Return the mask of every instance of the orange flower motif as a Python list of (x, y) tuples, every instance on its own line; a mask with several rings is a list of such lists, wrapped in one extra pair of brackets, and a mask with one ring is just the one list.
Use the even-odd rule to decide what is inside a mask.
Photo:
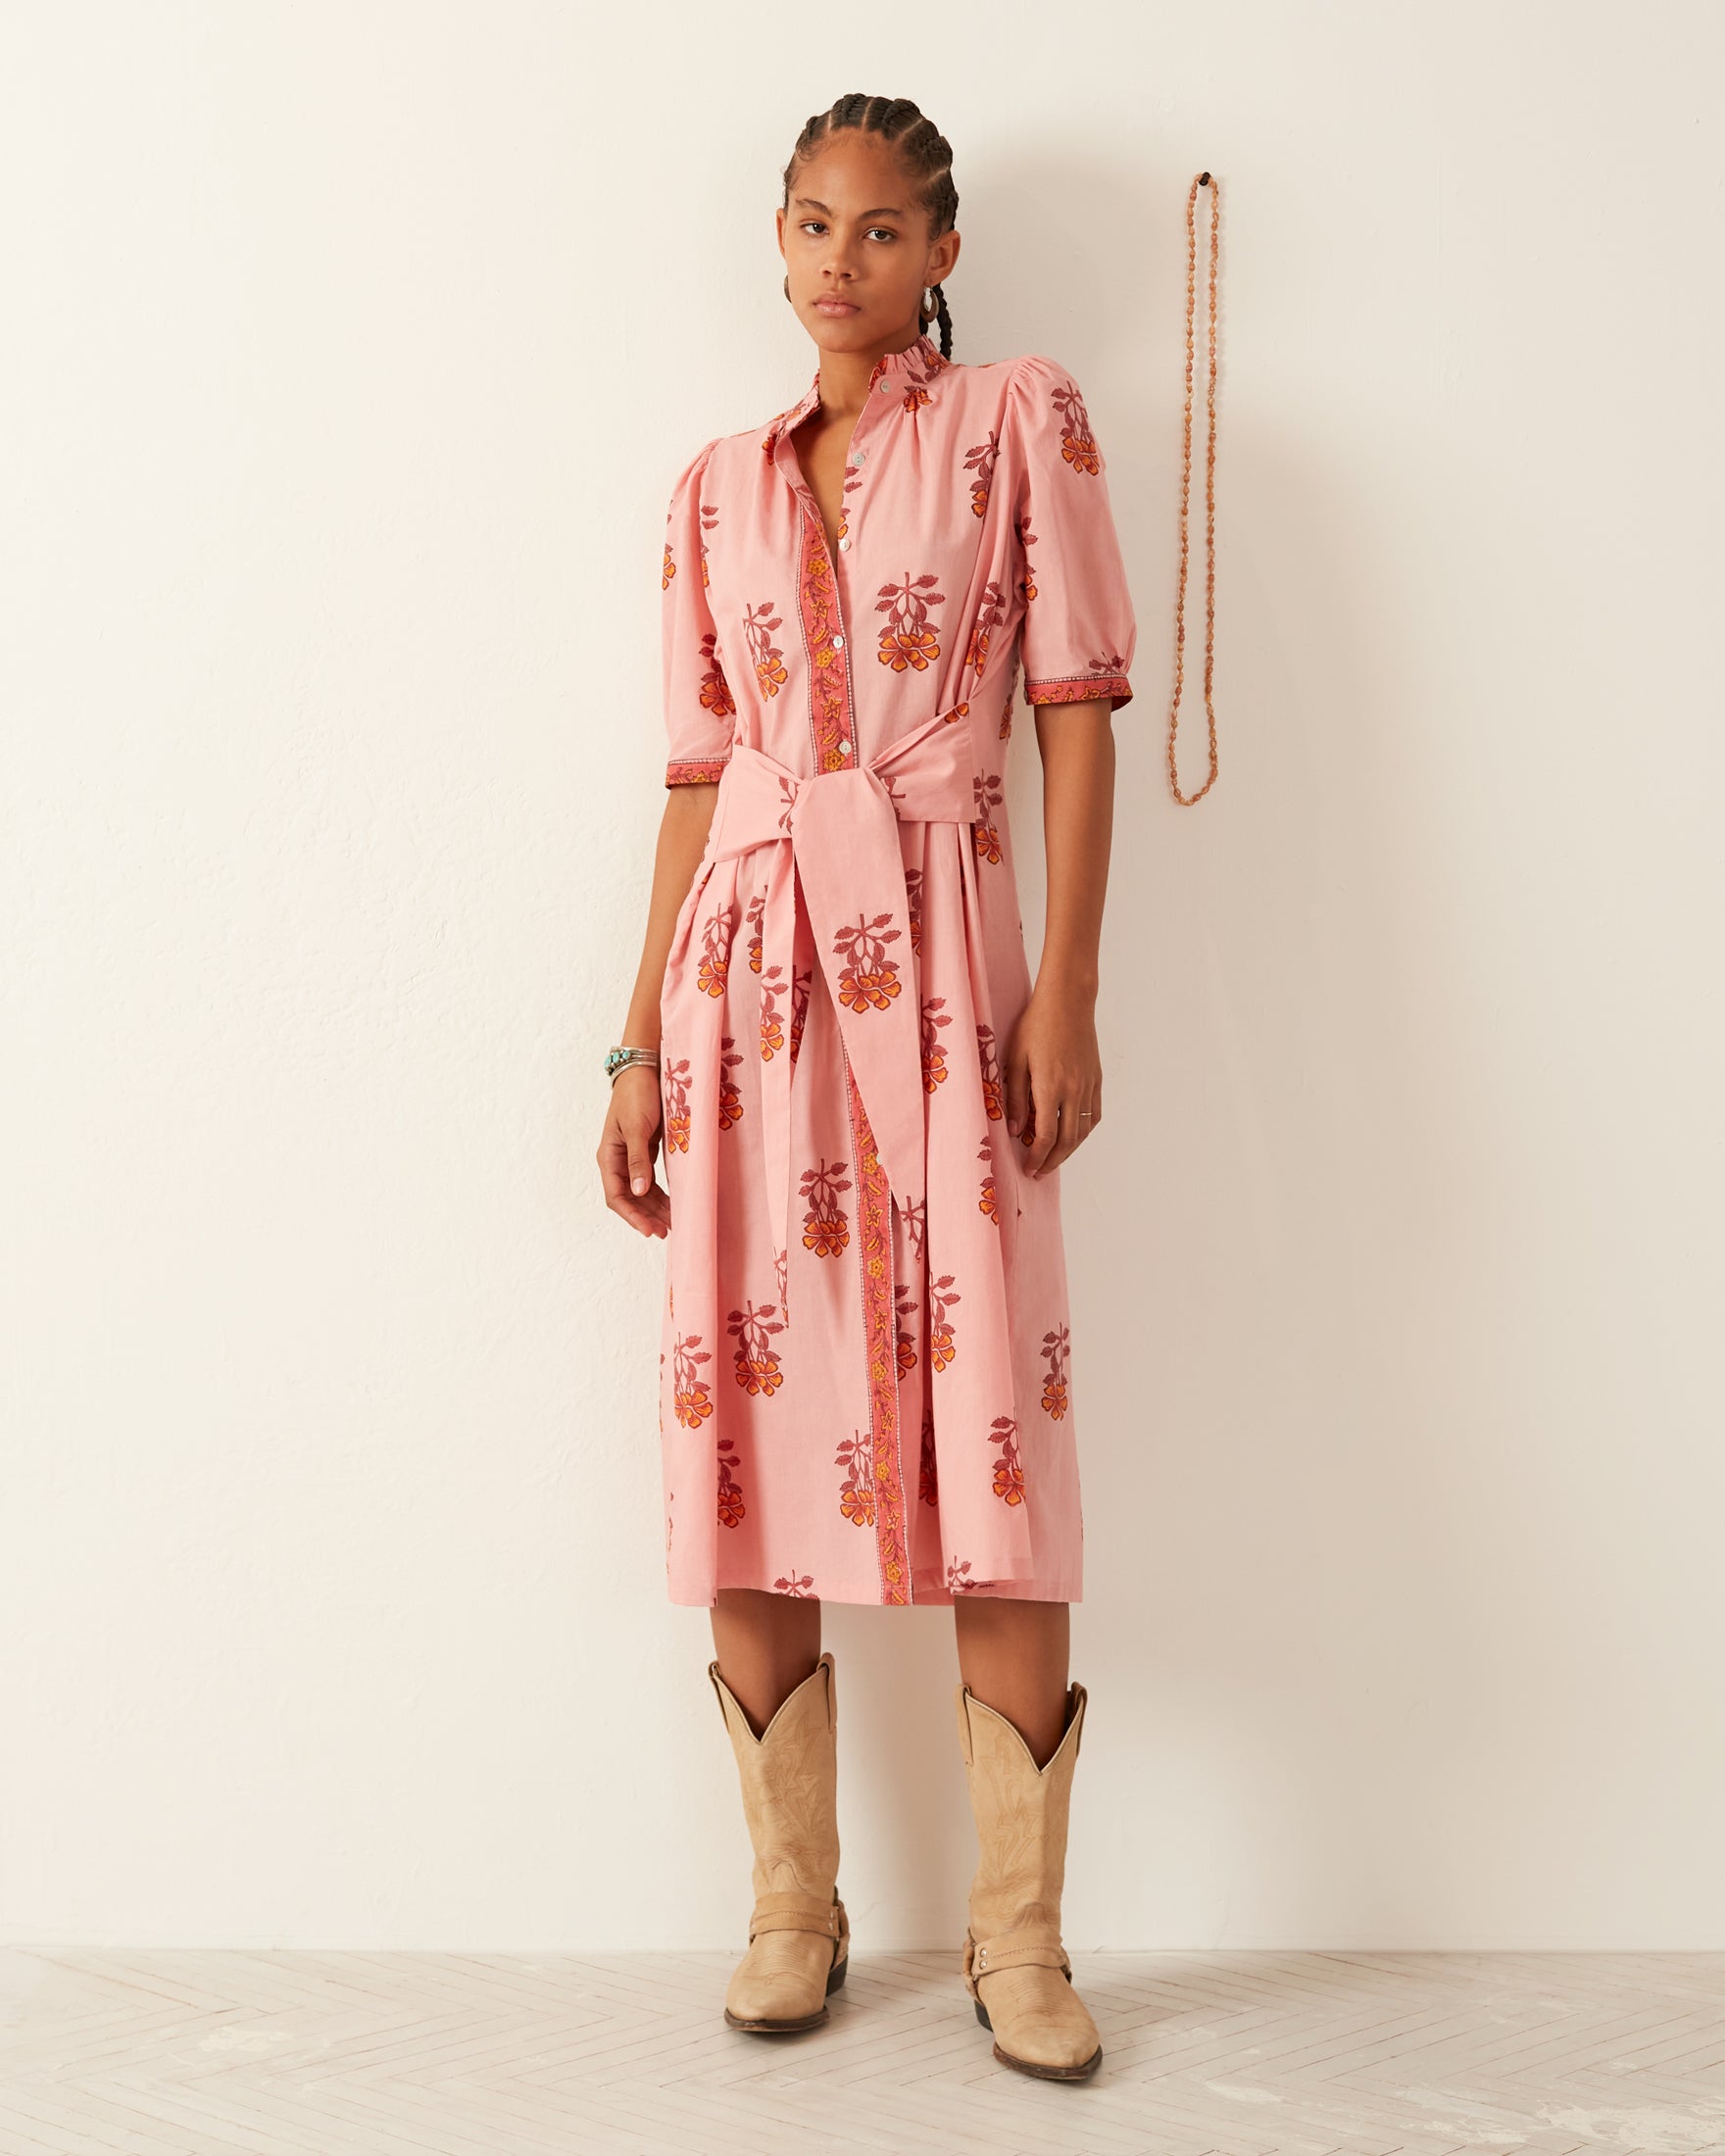
[(769, 601), (745, 609), (745, 629), (755, 672), (764, 696), (771, 699), (788, 678), (781, 650), (772, 643), (770, 633), (780, 625), (781, 616), (773, 611), (773, 603)]
[(697, 971), (698, 986), (715, 1000), (724, 994), (728, 970), (729, 952), (735, 921), (735, 907), (728, 904), (707, 920), (703, 930), (702, 953)]
[(784, 1322), (776, 1318), (776, 1304), (757, 1305), (750, 1303), (729, 1314), (728, 1329), (739, 1344), (733, 1358), (735, 1380), (750, 1396), (769, 1396), (783, 1386), (783, 1375), (778, 1354), (770, 1346), (770, 1338), (784, 1331)]
[(992, 1171), (992, 1149), (985, 1130), (979, 1149), (977, 1158), (984, 1163), (985, 1172), (981, 1180), (978, 1209), (997, 1225), (1001, 1225), (1001, 1214), (995, 1177)]
[(1068, 1376), (1069, 1331), (1064, 1323), (1045, 1334), (1041, 1354), (1049, 1365), (1041, 1399), (1042, 1408), (1056, 1421), (1064, 1418), (1068, 1403)]
[(956, 1359), (956, 1331), (948, 1316), (951, 1306), (962, 1298), (953, 1288), (954, 1275), (950, 1273), (928, 1280), (928, 1316), (927, 1345), (932, 1369), (936, 1372), (949, 1368)]
[(843, 1517), (856, 1526), (873, 1526), (875, 1519), (875, 1508), (867, 1446), (860, 1432), (839, 1446), (836, 1455), (837, 1463), (846, 1468), (846, 1477), (840, 1491), (839, 1508)]
[(940, 656), (940, 647), (929, 616), (931, 608), (945, 604), (944, 596), (933, 588), (939, 580), (931, 573), (912, 578), (909, 572), (901, 584), (880, 586), (876, 610), (893, 617), (880, 629), (878, 660), (896, 672), (926, 670), (931, 662)]
[(1000, 1458), (994, 1465), (992, 1492), (1010, 1505), (1020, 1505), (1024, 1500), (1024, 1479), (1016, 1438), (1017, 1424), (1011, 1416), (995, 1417), (989, 1442), (1000, 1448)]
[(899, 673), (911, 668), (919, 671), (926, 670), (931, 662), (940, 656), (940, 647), (932, 629), (911, 629), (895, 630), (890, 627), (881, 631), (881, 648), (877, 654), (879, 661)]
[[(721, 1131), (731, 1128), (742, 1119), (744, 1111), (740, 1091), (732, 1079), (721, 1075), (719, 1088), (718, 1126)], [(742, 1053), (734, 1050), (734, 1037), (722, 1036), (721, 1041), (721, 1066), (726, 1069), (742, 1063), (744, 1059)]]
[(945, 1049), (938, 1041), (936, 1029), (951, 1023), (950, 1015), (945, 1012), (945, 998), (933, 998), (924, 1000), (921, 1017), (921, 1062), (925, 1091), (931, 1095), (947, 1078)]
[(1052, 393), (1052, 401), (1060, 413), (1064, 423), (1061, 439), (1062, 457), (1077, 473), (1095, 475), (1100, 471), (1100, 455), (1082, 398), (1074, 384), (1069, 382)]
[(846, 964), (839, 983), (839, 1000), (848, 1007), (861, 1011), (870, 1007), (885, 1009), (901, 991), (897, 963), (885, 956), (885, 945), (900, 938), (902, 931), (889, 925), (893, 917), (890, 910), (841, 929), (834, 937), (833, 951)]
[(689, 1097), (691, 1066), (690, 1058), (680, 1058), (664, 1064), (663, 1073), (665, 1103), (665, 1142), (667, 1152), (688, 1152), (691, 1123)]
[(733, 1471), (737, 1465), (739, 1456), (733, 1440), (725, 1437), (717, 1445), (717, 1517), (720, 1524), (728, 1528), (736, 1527), (746, 1515), (746, 1508), (740, 1484), (735, 1478)]
[(979, 858), (986, 862), (999, 863), (1004, 858), (999, 832), (993, 820), (993, 812), (1004, 802), (1004, 788), (999, 774), (977, 774), (973, 782), (977, 813), (972, 825), (975, 849)]
[(995, 1033), (991, 1027), (979, 1023), (976, 1029), (983, 1097), (987, 1114), (990, 1121), (1004, 1119), (1004, 1084), (997, 1050)]
[(701, 678), (699, 700), (703, 708), (715, 716), (724, 717), (734, 715), (736, 705), (717, 655), (716, 631), (707, 630), (703, 635), (700, 652), (707, 667)]
[(673, 1408), (677, 1422), (687, 1429), (696, 1429), (714, 1413), (707, 1384), (696, 1375), (700, 1366), (712, 1360), (711, 1353), (702, 1348), (700, 1336), (680, 1336), (676, 1339), (673, 1353)]
[(800, 1186), (802, 1198), (809, 1208), (804, 1218), (804, 1246), (821, 1257), (837, 1255), (850, 1244), (849, 1223), (838, 1195), (851, 1188), (851, 1180), (838, 1163), (828, 1163), (823, 1156), (817, 1166), (804, 1171)]

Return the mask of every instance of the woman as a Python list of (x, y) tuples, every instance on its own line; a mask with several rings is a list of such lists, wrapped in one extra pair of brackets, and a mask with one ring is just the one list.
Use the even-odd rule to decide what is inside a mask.
[[(820, 1601), (952, 1604), (959, 1651), (958, 1723), (979, 1839), (963, 1978), (1002, 2062), (1047, 2079), (1083, 2080), (1102, 2057), (1059, 1933), (1067, 1805), (1086, 1694), (1067, 1679), (1068, 1604), (1081, 1594), (1081, 1530), (1058, 1170), (1101, 1121), (1094, 1004), (1112, 808), (1112, 709), (1127, 702), (1135, 627), (1097, 444), (1071, 374), (1049, 357), (959, 364), (943, 285), (960, 254), (949, 144), (912, 102), (850, 94), (803, 127), (776, 219), (788, 299), (820, 354), (811, 389), (768, 424), (708, 441), (674, 482), (663, 565), (667, 774), (648, 931), (598, 1156), (610, 1205), (643, 1233), (668, 1236), (660, 1409), (670, 1598), (712, 1607), (714, 1686), (736, 1755), (756, 1860), (750, 1943), (725, 1994), (732, 2027), (773, 2033), (817, 2026), (845, 1974), (850, 1929), (837, 1888), (834, 1660), (820, 1649)], [(1038, 978), (1029, 980), (1003, 784), (1020, 665), (1043, 762), (1049, 905)], [(662, 1135), (666, 1190), (651, 1176)]]

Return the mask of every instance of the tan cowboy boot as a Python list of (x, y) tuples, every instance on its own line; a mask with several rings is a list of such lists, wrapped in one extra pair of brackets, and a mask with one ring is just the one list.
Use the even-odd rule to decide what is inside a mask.
[(971, 1886), (962, 1973), (980, 2023), (993, 2032), (995, 2059), (1039, 2078), (1079, 2081), (1092, 2075), (1103, 2057), (1097, 2027), (1071, 1984), (1070, 1965), (1060, 1938), (1060, 1913), (1070, 1788), (1087, 1694), (1076, 1682), (1068, 1688), (1065, 1734), (1054, 1755), (1040, 1771), (1016, 1726), (959, 1685), (956, 1696), (960, 1734), (979, 1843), (979, 1863)]
[(836, 1821), (836, 1706), (833, 1655), (823, 1652), (813, 1672), (784, 1699), (759, 1740), (714, 1661), (708, 1666), (737, 1759), (748, 1827), (755, 1854), (749, 1946), (726, 1987), (724, 2019), (731, 2027), (753, 2032), (783, 2033), (814, 2028), (828, 2019), (826, 1996), (844, 1984), (848, 1960), (849, 1923), (835, 1885), (840, 1852)]

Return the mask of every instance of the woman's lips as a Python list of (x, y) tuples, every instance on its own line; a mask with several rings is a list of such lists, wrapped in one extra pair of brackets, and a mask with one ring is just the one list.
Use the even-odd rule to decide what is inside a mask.
[(817, 311), (837, 318), (851, 315), (861, 311), (855, 304), (828, 298), (818, 298), (814, 304)]

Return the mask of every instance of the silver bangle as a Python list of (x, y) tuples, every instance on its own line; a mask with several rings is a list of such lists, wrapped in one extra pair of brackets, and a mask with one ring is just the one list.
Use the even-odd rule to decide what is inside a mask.
[(657, 1070), (661, 1060), (659, 1051), (642, 1047), (613, 1046), (605, 1057), (605, 1071), (614, 1083), (617, 1074), (623, 1069), (639, 1065)]

